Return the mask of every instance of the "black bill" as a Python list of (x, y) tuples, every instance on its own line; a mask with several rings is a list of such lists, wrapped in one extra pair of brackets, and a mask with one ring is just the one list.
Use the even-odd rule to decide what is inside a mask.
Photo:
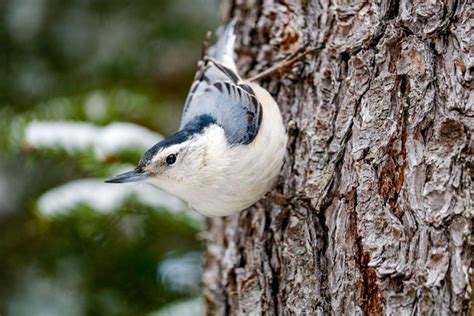
[(151, 175), (147, 172), (143, 172), (139, 170), (135, 169), (135, 170), (123, 173), (116, 176), (110, 179), (105, 181), (107, 183), (119, 183), (136, 182), (145, 180), (145, 179)]

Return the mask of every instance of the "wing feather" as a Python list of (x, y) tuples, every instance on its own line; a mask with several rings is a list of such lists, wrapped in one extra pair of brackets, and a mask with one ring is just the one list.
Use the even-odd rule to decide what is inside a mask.
[(262, 110), (253, 90), (250, 86), (243, 82), (235, 72), (219, 62), (210, 58), (206, 58), (198, 64), (198, 70), (188, 96), (186, 100), (181, 123), (181, 129), (185, 128), (188, 123), (194, 118), (201, 115), (208, 115), (214, 118), (217, 124), (224, 129), (228, 141), (230, 145), (243, 144), (250, 144), (257, 135), (261, 120)]

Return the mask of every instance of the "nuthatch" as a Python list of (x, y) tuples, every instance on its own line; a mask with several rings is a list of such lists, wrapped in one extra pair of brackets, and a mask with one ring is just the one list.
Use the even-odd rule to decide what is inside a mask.
[(107, 181), (113, 183), (144, 181), (162, 189), (184, 200), (201, 214), (212, 217), (229, 215), (240, 211), (252, 205), (267, 193), (272, 187), (280, 171), (286, 150), (287, 136), (278, 105), (269, 93), (256, 83), (240, 78), (233, 58), (235, 37), (234, 31), (235, 21), (232, 21), (225, 29), (214, 46), (210, 48), (210, 54), (198, 63), (198, 70), (185, 103), (179, 131), (150, 148), (142, 157), (137, 167), (132, 171), (121, 174)]

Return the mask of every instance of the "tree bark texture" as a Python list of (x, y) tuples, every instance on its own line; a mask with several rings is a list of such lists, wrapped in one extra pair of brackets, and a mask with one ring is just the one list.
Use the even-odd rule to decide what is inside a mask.
[(242, 75), (249, 77), (277, 63), (303, 47), (323, 47), (320, 51), (297, 64), (281, 76), (264, 80), (262, 84), (274, 97), (281, 108), (289, 136), (287, 153), (279, 182), (271, 194), (289, 197), (289, 201), (267, 197), (237, 216), (209, 220), (203, 280), (206, 309), (208, 315), (355, 315), (440, 315), (473, 313), (472, 304), (473, 194), (473, 144), (474, 117), (472, 24), (473, 2), (466, 0), (379, 0), (311, 0), (305, 1), (236, 0), (224, 2), (222, 8), (224, 18), (238, 17), (237, 54)]

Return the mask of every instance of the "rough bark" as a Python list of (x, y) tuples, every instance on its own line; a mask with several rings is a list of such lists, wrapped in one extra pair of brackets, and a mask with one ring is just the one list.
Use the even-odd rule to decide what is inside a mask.
[(473, 81), (472, 31), (469, 24), (474, 8), (472, 1), (440, 0), (363, 1), (323, 0), (295, 1), (235, 0), (223, 3), (223, 15), (238, 17), (238, 63), (248, 77), (267, 68), (302, 47), (323, 46), (321, 52), (298, 64), (281, 77), (270, 78), (262, 83), (279, 103), (288, 129), (289, 141), (286, 159), (279, 182), (272, 194), (282, 194), (291, 198), (287, 206), (267, 197), (237, 216), (209, 221), (203, 281), (207, 315), (266, 314), (270, 315), (335, 314), (400, 315), (420, 314), (435, 315), (473, 313), (469, 307), (472, 283), (473, 155), (474, 106)]

